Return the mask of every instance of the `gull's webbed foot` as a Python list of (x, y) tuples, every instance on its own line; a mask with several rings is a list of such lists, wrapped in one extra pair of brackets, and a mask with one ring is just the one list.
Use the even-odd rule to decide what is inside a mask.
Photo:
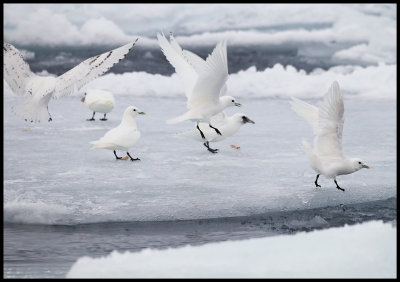
[(319, 176), (319, 174), (318, 174), (314, 183), (315, 183), (316, 187), (320, 187), (322, 186), (317, 183)]
[(344, 192), (345, 190), (346, 189), (341, 188), (338, 184), (336, 180), (334, 180), (335, 184), (336, 184), (336, 188)]
[(122, 157), (118, 157), (115, 150), (113, 151), (116, 158), (118, 160), (122, 159)]
[(95, 119), (94, 120), (95, 112), (93, 112), (93, 115), (91, 119), (87, 119), (87, 121), (94, 121)]
[(131, 156), (128, 151), (127, 154), (131, 160), (131, 161), (135, 161), (140, 160), (139, 158), (135, 158), (135, 159), (131, 157)]
[(218, 153), (218, 149), (213, 149), (209, 147), (209, 142), (208, 141), (202, 144), (209, 150), (207, 151), (209, 151), (214, 154), (217, 153)]

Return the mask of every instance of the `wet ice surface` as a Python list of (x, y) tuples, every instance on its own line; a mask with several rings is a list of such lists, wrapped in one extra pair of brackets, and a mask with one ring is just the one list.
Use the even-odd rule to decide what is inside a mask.
[[(174, 133), (193, 127), (190, 122), (167, 126), (164, 121), (185, 111), (184, 99), (141, 98), (126, 96), (116, 97), (116, 107), (105, 122), (98, 120), (101, 115), (96, 115), (96, 121), (88, 122), (91, 113), (77, 97), (67, 97), (51, 102), (49, 107), (54, 121), (48, 124), (27, 124), (14, 115), (9, 108), (17, 102), (17, 97), (4, 96), (4, 201), (5, 239), (4, 272), (6, 277), (63, 277), (73, 262), (82, 255), (103, 255), (115, 250), (136, 250), (151, 246), (162, 247), (219, 240), (263, 236), (311, 228), (332, 226), (329, 216), (333, 211), (321, 215), (321, 210), (380, 200), (396, 197), (396, 107), (394, 101), (345, 99), (344, 151), (346, 155), (360, 158), (372, 168), (337, 178), (340, 186), (346, 189), (344, 193), (336, 189), (332, 180), (320, 178), (321, 190), (314, 187), (315, 174), (309, 166), (300, 144), (302, 138), (312, 141), (311, 127), (291, 110), (286, 99), (241, 99), (242, 108), (230, 108), (227, 113), (243, 112), (257, 123), (244, 125), (236, 135), (219, 143), (212, 143), (212, 148), (220, 148), (220, 153), (213, 155), (199, 142), (174, 136)], [(141, 158), (138, 162), (116, 161), (111, 150), (91, 150), (89, 142), (97, 139), (120, 122), (123, 110), (129, 105), (139, 106), (148, 115), (138, 117), (137, 125), (143, 136), (130, 152), (132, 156)], [(214, 232), (202, 231), (208, 235), (197, 237), (192, 224), (180, 226), (175, 220), (193, 220), (217, 218), (218, 226), (225, 217), (248, 217), (253, 225), (244, 224), (244, 230), (240, 229), (242, 220)], [(337, 225), (373, 218), (391, 220), (396, 219), (395, 200), (389, 200), (390, 212), (382, 212), (382, 207), (372, 205), (342, 221), (336, 217)], [(278, 230), (271, 228), (278, 220), (253, 222), (258, 214), (288, 212), (291, 224), (284, 221), (277, 223)], [(158, 225), (153, 221), (170, 221), (179, 225), (182, 232), (165, 237), (163, 232), (170, 223)], [(293, 214), (316, 207), (304, 220), (295, 218)], [(91, 232), (75, 232), (81, 229), (89, 223), (96, 223)], [(155, 226), (148, 229), (140, 237), (140, 224)], [(268, 228), (249, 231), (257, 223)], [(231, 149), (230, 144), (240, 146), (239, 150)], [(43, 224), (39, 225), (15, 225), (16, 223)]]
[[(244, 125), (236, 135), (219, 143), (212, 143), (212, 148), (219, 148), (220, 152), (214, 155), (208, 152), (202, 143), (174, 136), (174, 133), (193, 127), (193, 123), (188, 122), (175, 125), (166, 125), (164, 120), (184, 112), (185, 101), (177, 99), (157, 99), (122, 96), (117, 99), (117, 106), (105, 122), (97, 119), (93, 122), (86, 121), (92, 114), (77, 98), (65, 98), (50, 104), (53, 122), (49, 124), (30, 125), (19, 120), (10, 110), (12, 99), (5, 99), (4, 159), (4, 185), (5, 221), (10, 222), (57, 224), (70, 224), (112, 221), (143, 221), (187, 219), (249, 215), (269, 211), (299, 209), (383, 199), (396, 196), (395, 103), (382, 101), (346, 100), (343, 144), (345, 155), (361, 158), (371, 169), (363, 169), (353, 174), (338, 177), (338, 183), (346, 189), (345, 193), (338, 191), (333, 181), (321, 177), (322, 189), (314, 189), (315, 174), (309, 166), (300, 144), (303, 137), (312, 142), (311, 128), (291, 110), (287, 100), (242, 100), (243, 108), (229, 109), (229, 114), (241, 111), (257, 123)], [(116, 161), (112, 151), (99, 149), (91, 150), (88, 142), (99, 138), (108, 130), (119, 124), (123, 110), (130, 104), (140, 107), (147, 115), (137, 117), (137, 123), (142, 137), (130, 152), (133, 157), (139, 157), (141, 161)], [(230, 144), (240, 146), (239, 150), (231, 149)]]

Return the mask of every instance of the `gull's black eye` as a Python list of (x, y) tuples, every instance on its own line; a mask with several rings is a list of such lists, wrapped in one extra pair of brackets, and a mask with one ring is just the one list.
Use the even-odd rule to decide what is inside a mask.
[(361, 164), (361, 162), (357, 162), (360, 164)]
[(234, 100), (231, 101), (234, 102)]
[(133, 109), (133, 111), (136, 111), (136, 109)]

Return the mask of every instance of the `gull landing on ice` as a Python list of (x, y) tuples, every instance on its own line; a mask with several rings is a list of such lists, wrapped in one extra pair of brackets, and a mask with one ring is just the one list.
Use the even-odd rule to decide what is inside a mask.
[(292, 108), (297, 114), (303, 118), (312, 126), (314, 135), (314, 149), (303, 139), (303, 145), (309, 161), (310, 165), (317, 174), (315, 182), (316, 187), (322, 187), (317, 183), (318, 179), (321, 174), (328, 178), (333, 179), (337, 189), (344, 191), (346, 189), (341, 188), (337, 182), (336, 177), (339, 175), (351, 174), (363, 168), (370, 168), (368, 165), (364, 164), (362, 160), (358, 158), (351, 158), (344, 156), (342, 148), (342, 137), (344, 121), (344, 105), (343, 98), (337, 81), (332, 83), (319, 108), (293, 97), (290, 103)]
[(207, 123), (210, 128), (214, 129), (217, 134), (221, 135), (221, 131), (211, 123), (211, 118), (221, 112), (226, 108), (232, 106), (241, 106), (234, 97), (226, 95), (227, 91), (226, 82), (228, 78), (227, 47), (225, 42), (218, 43), (214, 50), (205, 60), (190, 51), (182, 49), (171, 34), (169, 42), (163, 34), (157, 34), (158, 43), (167, 59), (174, 68), (183, 83), (187, 100), (187, 112), (177, 117), (167, 120), (167, 124), (173, 124), (188, 120), (196, 122), (196, 127), (200, 134), (202, 139), (206, 139), (203, 131), (199, 126), (200, 122)]

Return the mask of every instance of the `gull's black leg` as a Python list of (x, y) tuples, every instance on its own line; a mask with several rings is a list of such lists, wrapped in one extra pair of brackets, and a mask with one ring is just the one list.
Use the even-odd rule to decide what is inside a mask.
[(88, 121), (92, 121), (96, 119), (94, 119), (95, 113), (94, 111), (93, 114), (93, 115), (91, 119), (87, 119)]
[(121, 159), (123, 157), (118, 157), (115, 150), (113, 151), (115, 156), (117, 160)]
[[(52, 121), (52, 119), (50, 115), (50, 113), (49, 113), (49, 117), (48, 122)], [(47, 108), (48, 113), (49, 112), (48, 109), (48, 105)]]
[(99, 119), (101, 120), (104, 121), (108, 120), (106, 118), (106, 113), (105, 113), (103, 118)]
[(205, 137), (203, 133), (199, 127), (199, 125), (197, 122), (197, 129), (198, 129), (200, 133), (202, 138), (205, 139)]
[(216, 128), (214, 127), (210, 124), (209, 123), (210, 128), (213, 128), (217, 133), (218, 134), (222, 136), (221, 132)]
[(209, 141), (206, 142), (202, 144), (209, 150), (207, 151), (209, 151), (213, 153), (217, 153), (218, 151), (218, 149), (213, 149), (209, 147)]
[(315, 181), (315, 182), (316, 187), (320, 187), (322, 186), (317, 183), (319, 176), (319, 175), (318, 173)]
[(139, 158), (133, 159), (129, 153), (128, 151), (127, 154), (130, 158), (132, 162), (133, 161), (140, 160)]
[(335, 185), (336, 183), (336, 188), (342, 191), (344, 191), (346, 190), (340, 187), (339, 186), (336, 180), (337, 179), (334, 179)]

